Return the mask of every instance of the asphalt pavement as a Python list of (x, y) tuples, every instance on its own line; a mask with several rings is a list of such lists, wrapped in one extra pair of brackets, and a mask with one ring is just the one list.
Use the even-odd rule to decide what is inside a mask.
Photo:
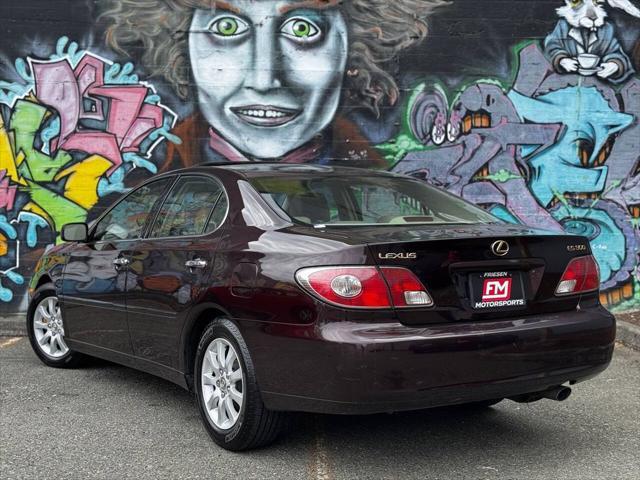
[(505, 401), (485, 411), (456, 407), (409, 413), (355, 417), (296, 415), (292, 431), (274, 446), (241, 454), (226, 452), (212, 443), (201, 425), (191, 395), (172, 384), (141, 372), (100, 361), (76, 370), (47, 369), (32, 352), (26, 338), (0, 337), (0, 479), (93, 479), (163, 479), (200, 478), (223, 479), (423, 479), (640, 479), (640, 353), (618, 346), (611, 367), (595, 379), (575, 386), (572, 397), (562, 403), (545, 400), (530, 405)]

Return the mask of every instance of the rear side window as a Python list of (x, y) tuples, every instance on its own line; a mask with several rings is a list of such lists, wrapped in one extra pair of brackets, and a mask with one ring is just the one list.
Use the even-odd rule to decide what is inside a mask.
[(145, 185), (134, 191), (122, 200), (105, 215), (98, 223), (93, 234), (93, 241), (127, 240), (140, 238), (155, 204), (162, 196), (174, 178), (166, 178)]
[[(161, 207), (149, 236), (153, 238), (158, 238), (201, 235), (215, 230), (224, 219), (226, 211), (226, 196), (220, 184), (210, 177), (182, 177), (174, 186)], [(224, 210), (218, 215), (217, 205), (224, 203)]]

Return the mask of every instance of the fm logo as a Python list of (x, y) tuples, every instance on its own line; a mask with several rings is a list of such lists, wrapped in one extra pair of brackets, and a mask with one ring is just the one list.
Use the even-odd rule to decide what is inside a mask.
[(482, 292), (482, 301), (485, 302), (505, 301), (511, 299), (512, 278), (495, 279), (485, 279)]

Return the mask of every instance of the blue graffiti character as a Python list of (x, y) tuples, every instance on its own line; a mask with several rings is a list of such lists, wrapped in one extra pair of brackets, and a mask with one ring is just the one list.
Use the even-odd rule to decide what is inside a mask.
[[(634, 122), (634, 116), (614, 111), (598, 90), (594, 87), (569, 87), (532, 98), (512, 90), (508, 95), (522, 119), (527, 122), (543, 124), (562, 124), (566, 128), (557, 143), (528, 159), (531, 172), (529, 183), (530, 188), (541, 205), (548, 207), (554, 197), (568, 193), (601, 193), (604, 189), (609, 167), (605, 165), (595, 165), (602, 148), (613, 135), (624, 130)], [(584, 166), (578, 154), (580, 143), (586, 141), (593, 145), (593, 152)], [(527, 149), (523, 149), (523, 154), (527, 154)]]
[[(590, 238), (592, 248), (601, 270), (601, 280), (604, 284), (620, 269), (628, 254), (624, 234), (609, 213), (595, 208), (581, 208), (570, 204), (578, 194), (590, 193), (603, 196), (608, 173), (608, 166), (598, 161), (602, 149), (612, 136), (628, 128), (634, 121), (634, 116), (614, 111), (596, 87), (570, 87), (533, 98), (525, 96), (515, 91), (510, 92), (509, 96), (522, 119), (528, 122), (546, 124), (560, 124), (564, 126), (563, 134), (554, 145), (540, 152), (534, 152), (535, 147), (522, 147), (523, 156), (532, 155), (526, 160), (530, 168), (529, 189), (541, 205), (548, 209), (566, 231), (582, 234)], [(579, 155), (581, 142), (587, 142), (593, 146), (593, 151), (586, 160)], [(560, 202), (561, 208), (554, 207), (554, 200)]]

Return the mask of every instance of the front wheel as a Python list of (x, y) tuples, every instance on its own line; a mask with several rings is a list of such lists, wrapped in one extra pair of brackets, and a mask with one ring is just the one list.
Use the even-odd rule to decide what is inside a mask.
[(196, 352), (195, 387), (198, 408), (206, 430), (216, 443), (227, 450), (238, 451), (246, 450), (266, 445), (274, 441), (283, 429), (286, 414), (267, 410), (263, 403), (255, 375), (254, 367), (247, 347), (236, 325), (228, 319), (220, 318), (215, 320), (207, 327), (202, 335)]
[(49, 283), (41, 286), (35, 291), (27, 312), (27, 331), (32, 348), (41, 361), (50, 367), (69, 368), (77, 366), (83, 358), (81, 354), (73, 351), (67, 345), (65, 339), (65, 328), (59, 302), (53, 285)]

